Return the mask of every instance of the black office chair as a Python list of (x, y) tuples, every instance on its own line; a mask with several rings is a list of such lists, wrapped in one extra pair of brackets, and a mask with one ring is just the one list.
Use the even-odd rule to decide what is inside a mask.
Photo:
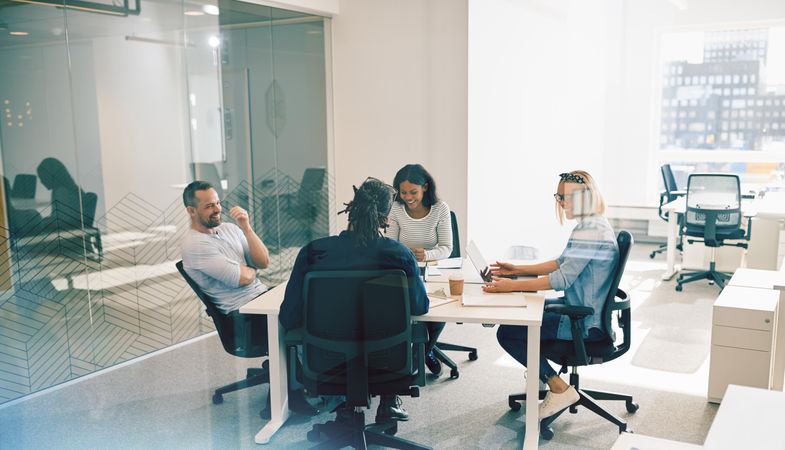
[(740, 240), (749, 241), (751, 234), (751, 220), (748, 221), (746, 234), (741, 227), (742, 223), (740, 181), (737, 175), (714, 173), (705, 174), (691, 174), (688, 179), (687, 204), (684, 226), (684, 234), (690, 237), (697, 237), (702, 239), (687, 239), (688, 243), (701, 242), (711, 249), (709, 270), (680, 274), (677, 280), (676, 290), (681, 292), (685, 283), (706, 279), (723, 289), (731, 274), (716, 271), (715, 260), (716, 248), (723, 246), (733, 246), (747, 249), (747, 242), (725, 242), (729, 240)]
[(18, 174), (14, 177), (13, 188), (10, 193), (10, 196), (14, 198), (27, 199), (34, 199), (38, 180), (37, 176), (33, 174)]
[[(249, 358), (268, 356), (267, 316), (254, 314), (242, 314), (237, 311), (225, 315), (215, 307), (212, 299), (206, 294), (201, 289), (189, 275), (185, 272), (182, 261), (177, 261), (176, 266), (178, 271), (205, 306), (207, 314), (213, 319), (217, 333), (226, 352), (238, 357)], [(215, 404), (223, 403), (223, 394), (269, 382), (269, 364), (266, 359), (260, 368), (248, 368), (244, 379), (216, 389), (211, 400)], [(263, 418), (267, 418), (267, 412), (263, 410), (259, 413)]]
[[(686, 195), (686, 191), (679, 189), (673, 173), (669, 164), (665, 164), (661, 166), (661, 172), (663, 180), (664, 190), (660, 194), (658, 213), (659, 217), (667, 223), (669, 220), (669, 213), (662, 210), (664, 205), (673, 201), (680, 197)], [(653, 251), (648, 255), (653, 259), (658, 254), (667, 251), (667, 243), (659, 246), (660, 247)], [(679, 251), (683, 250), (681, 229), (678, 236), (679, 240), (676, 247)]]
[[(566, 373), (571, 366), (570, 383), (580, 395), (579, 402), (568, 408), (571, 413), (577, 413), (577, 406), (583, 406), (618, 426), (620, 432), (628, 431), (626, 422), (606, 409), (596, 400), (616, 400), (625, 401), (627, 411), (632, 414), (640, 408), (630, 395), (591, 390), (581, 390), (577, 367), (603, 363), (617, 358), (628, 351), (631, 341), (631, 322), (630, 299), (627, 293), (618, 288), (626, 263), (633, 240), (629, 232), (620, 230), (617, 239), (619, 250), (619, 260), (610, 289), (602, 310), (602, 326), (607, 338), (600, 341), (584, 342), (582, 337), (583, 319), (594, 313), (593, 308), (585, 306), (553, 305), (546, 306), (546, 310), (568, 316), (571, 321), (572, 340), (551, 340), (541, 342), (541, 353), (548, 359), (562, 365), (560, 373)], [(552, 439), (554, 433), (550, 425), (566, 409), (540, 421), (540, 435), (547, 440)], [(517, 411), (522, 407), (518, 401), (526, 401), (526, 394), (509, 395), (508, 402), (511, 409)], [(616, 316), (617, 326), (623, 331), (623, 341), (617, 346), (613, 320)], [(539, 393), (540, 400), (544, 398), (548, 391), (542, 389)]]
[[(443, 352), (445, 351), (459, 351), (468, 352), (469, 360), (473, 361), (478, 359), (478, 352), (476, 348), (457, 345), (439, 341), (434, 346), (432, 349), (435, 357), (450, 368), (450, 378), (458, 378), (460, 374), (456, 363)], [(457, 219), (455, 213), (450, 211), (453, 241), (453, 249), (450, 258), (461, 257), (459, 232), (457, 224)]]
[(305, 245), (315, 239), (329, 235), (329, 220), (322, 213), (328, 205), (326, 177), (326, 168), (322, 167), (305, 168), (296, 196), (289, 196), (285, 208), (287, 212), (297, 223), (298, 227), (289, 230), (292, 234), (292, 239), (284, 239), (285, 242), (291, 240), (290, 244)]
[(364, 409), (369, 408), (371, 396), (387, 394), (419, 396), (419, 386), (425, 386), (424, 367), (424, 346), (427, 339), (425, 326), (411, 322), (408, 280), (402, 270), (374, 270), (370, 271), (336, 271), (310, 272), (305, 277), (303, 295), (304, 326), (287, 333), (286, 341), (292, 358), (300, 345), (303, 353), (303, 383), (308, 391), (320, 395), (346, 395), (346, 406), (353, 408), (349, 420), (315, 425), (307, 436), (310, 441), (317, 441), (323, 433), (331, 439), (313, 448), (340, 448), (348, 446), (365, 450), (367, 443), (402, 449), (426, 449), (430, 448), (393, 436), (397, 431), (397, 422), (365, 425)]

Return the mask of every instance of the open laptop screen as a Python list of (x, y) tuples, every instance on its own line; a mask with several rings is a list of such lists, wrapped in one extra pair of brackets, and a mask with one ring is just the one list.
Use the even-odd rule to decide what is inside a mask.
[(492, 281), (490, 272), (490, 268), (482, 254), (474, 241), (472, 239), (466, 248), (466, 252), (469, 258), (474, 266), (478, 271), (481, 277), (484, 281), (488, 282)]

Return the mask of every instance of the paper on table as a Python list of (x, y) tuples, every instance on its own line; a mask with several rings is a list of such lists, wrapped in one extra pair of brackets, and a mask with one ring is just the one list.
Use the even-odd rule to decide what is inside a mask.
[(444, 288), (440, 288), (431, 292), (427, 292), (429, 299), (430, 308), (436, 307), (451, 302), (455, 301), (459, 298), (455, 297), (451, 297), (446, 293)]
[(453, 258), (449, 258), (438, 261), (438, 268), (443, 269), (458, 269), (462, 267), (462, 263), (463, 259), (460, 257)]
[(438, 270), (437, 266), (430, 266), (430, 265), (426, 267), (427, 276), (440, 276), (442, 273)]

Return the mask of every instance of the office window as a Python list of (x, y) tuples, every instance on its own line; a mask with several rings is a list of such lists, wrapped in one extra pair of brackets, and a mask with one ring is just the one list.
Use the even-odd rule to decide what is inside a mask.
[[(735, 171), (754, 167), (756, 178), (768, 165), (758, 163), (771, 162), (776, 167), (785, 160), (785, 128), (779, 125), (779, 118), (785, 115), (785, 24), (765, 28), (669, 33), (662, 36), (660, 59), (665, 72), (679, 72), (689, 83), (688, 87), (672, 86), (661, 82), (660, 124), (659, 163), (679, 161), (684, 167), (725, 168)], [(689, 117), (690, 126), (671, 127), (664, 110), (669, 105), (679, 105), (679, 118)], [(691, 105), (687, 115), (683, 105)], [(752, 173), (738, 172), (743, 176)], [(728, 163), (716, 163), (726, 159)], [(779, 172), (770, 175), (779, 177)]]

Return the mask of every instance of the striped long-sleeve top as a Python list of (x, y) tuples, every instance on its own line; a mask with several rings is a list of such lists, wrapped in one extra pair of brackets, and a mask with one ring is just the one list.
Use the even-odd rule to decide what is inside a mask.
[(425, 248), (425, 260), (434, 260), (448, 258), (452, 251), (452, 231), (449, 206), (442, 200), (431, 206), (429, 214), (420, 219), (411, 218), (406, 211), (405, 205), (395, 202), (389, 215), (389, 226), (385, 236), (399, 241), (409, 248)]

